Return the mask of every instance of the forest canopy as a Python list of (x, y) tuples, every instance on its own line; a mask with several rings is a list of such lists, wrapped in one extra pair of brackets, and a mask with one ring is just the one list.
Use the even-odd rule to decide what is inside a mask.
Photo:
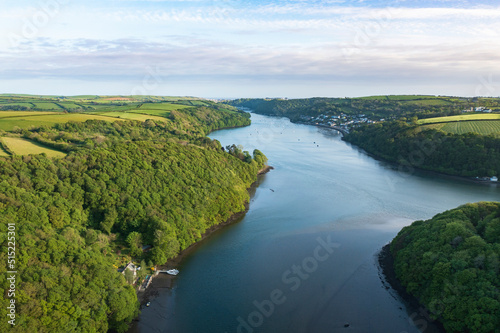
[(386, 122), (370, 125), (364, 125), (351, 129), (350, 133), (344, 136), (345, 140), (356, 145), (370, 153), (400, 165), (406, 170), (417, 168), (435, 171), (451, 175), (474, 177), (490, 177), (500, 175), (500, 138), (490, 135), (481, 135), (472, 133), (462, 134), (447, 133), (432, 128), (426, 129), (400, 121), (386, 121)]
[[(256, 175), (266, 162), (265, 156), (257, 149), (251, 154), (244, 152), (225, 152), (218, 141), (204, 136), (216, 128), (249, 125), (248, 114), (222, 111), (203, 106), (170, 112), (165, 121), (131, 121), (109, 122), (96, 120), (20, 129), (6, 135), (21, 137), (68, 153), (65, 158), (54, 159), (42, 154), (37, 155), (0, 157), (0, 242), (7, 248), (7, 223), (14, 223), (16, 227), (16, 315), (16, 325), (10, 329), (6, 319), (0, 322), (0, 332), (88, 332), (126, 331), (130, 321), (139, 314), (136, 292), (114, 265), (118, 251), (127, 251), (133, 256), (144, 256), (149, 265), (162, 264), (201, 238), (206, 229), (225, 221), (233, 214), (244, 210), (249, 197), (247, 189), (256, 179)], [(8, 290), (6, 266), (0, 266), (0, 283), (4, 290)], [(5, 319), (9, 300), (5, 296), (0, 302), (0, 314)], [(0, 260), (7, 263), (7, 252), (1, 251)], [(142, 247), (151, 246), (151, 251), (143, 254)]]
[(397, 236), (391, 243), (391, 251), (395, 259), (394, 265), (396, 275), (408, 292), (416, 297), (427, 309), (433, 318), (441, 321), (447, 332), (500, 332), (500, 277), (499, 273), (500, 239), (500, 202), (481, 202), (473, 204), (467, 204), (437, 215), (426, 221), (417, 221), (401, 230)]

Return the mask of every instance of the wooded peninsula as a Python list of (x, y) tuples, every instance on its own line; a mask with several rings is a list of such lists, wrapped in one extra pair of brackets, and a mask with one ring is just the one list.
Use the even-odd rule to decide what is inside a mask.
[[(51, 102), (55, 110), (50, 114), (10, 114), (0, 119), (0, 124), (11, 129), (0, 133), (6, 152), (0, 158), (0, 242), (6, 245), (8, 224), (16, 227), (16, 254), (15, 327), (4, 320), (0, 321), (0, 332), (89, 332), (126, 331), (130, 322), (138, 315), (139, 306), (135, 290), (131, 285), (135, 278), (117, 271), (125, 259), (141, 262), (138, 281), (155, 265), (162, 264), (198, 240), (207, 229), (228, 219), (231, 215), (244, 210), (249, 198), (247, 190), (266, 163), (266, 157), (257, 149), (251, 154), (234, 145), (226, 147), (206, 136), (210, 131), (220, 128), (250, 125), (249, 115), (228, 106), (222, 108), (209, 101), (146, 102), (113, 100), (75, 101), (88, 113), (74, 113), (59, 109), (66, 101), (60, 98), (30, 100), (32, 104), (47, 107)], [(16, 152), (28, 145), (62, 154), (53, 157), (46, 153), (24, 155)], [(8, 291), (10, 283), (5, 265), (0, 265), (0, 284)], [(3, 297), (0, 313), (6, 319), (10, 299)], [(69, 122), (64, 118), (73, 115), (90, 118)], [(44, 124), (44, 120), (55, 124), (22, 126), (28, 121)], [(99, 118), (91, 119), (97, 109), (109, 122)], [(126, 120), (137, 116), (147, 117), (145, 121)], [(1, 251), (0, 259), (7, 263), (7, 252)], [(121, 118), (113, 118), (112, 112), (121, 112)], [(16, 103), (15, 97), (10, 97), (10, 104)]]

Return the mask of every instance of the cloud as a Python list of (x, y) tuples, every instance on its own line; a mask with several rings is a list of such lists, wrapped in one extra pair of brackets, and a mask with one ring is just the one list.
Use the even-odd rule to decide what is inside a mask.
[[(61, 41), (38, 39), (25, 46), (24, 50), (10, 57), (8, 53), (1, 53), (0, 76), (5, 78), (26, 77), (36, 78), (45, 76), (83, 78), (88, 76), (97, 77), (123, 77), (128, 79), (145, 75), (150, 67), (158, 68), (159, 75), (167, 76), (251, 76), (326, 77), (372, 78), (381, 77), (412, 77), (417, 78), (442, 76), (471, 75), (482, 72), (500, 72), (496, 56), (500, 50), (471, 43), (463, 45), (461, 50), (452, 45), (416, 45), (412, 49), (399, 45), (372, 46), (358, 52), (347, 53), (335, 44), (325, 44), (312, 48), (299, 45), (275, 46), (271, 48), (254, 46), (243, 47), (200, 39), (194, 39), (181, 45), (176, 42), (180, 37), (175, 35), (171, 43), (154, 43), (135, 39), (105, 40), (92, 40), (84, 39)], [(37, 49), (36, 55), (30, 50)]]
[[(389, 82), (421, 82), (453, 78), (453, 82), (466, 81), (482, 73), (500, 73), (500, 67), (496, 59), (499, 52), (500, 7), (452, 2), (433, 2), (433, 6), (417, 7), (414, 2), (391, 1), (392, 7), (381, 6), (385, 1), (270, 1), (264, 2), (251, 1), (157, 0), (117, 0), (102, 2), (91, 1), (95, 6), (85, 6), (78, 2), (67, 7), (33, 34), (22, 39), (15, 47), (4, 41), (0, 50), (0, 82), (18, 79), (37, 80), (48, 78), (64, 80), (140, 81), (153, 67), (161, 76), (185, 81), (194, 80), (206, 82), (241, 80), (246, 77), (257, 85), (260, 79), (280, 81), (284, 84), (291, 82)], [(0, 27), (6, 33), (22, 35), (23, 25), (33, 19), (36, 7), (26, 9), (13, 6), (5, 9), (0, 15)]]

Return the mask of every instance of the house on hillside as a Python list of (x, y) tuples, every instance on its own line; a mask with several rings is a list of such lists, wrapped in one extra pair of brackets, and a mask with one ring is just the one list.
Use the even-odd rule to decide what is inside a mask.
[(122, 273), (124, 276), (127, 269), (132, 271), (133, 273), (134, 278), (136, 277), (137, 273), (137, 268), (134, 264), (130, 262), (131, 263), (128, 263), (122, 272)]

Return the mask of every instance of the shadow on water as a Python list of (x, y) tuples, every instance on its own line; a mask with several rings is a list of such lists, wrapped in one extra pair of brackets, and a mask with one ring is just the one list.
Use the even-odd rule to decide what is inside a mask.
[[(416, 333), (420, 330), (412, 324), (411, 317), (419, 308), (413, 308), (395, 294), (380, 275), (376, 255), (384, 245), (393, 239), (400, 229), (415, 220), (427, 219), (438, 213), (468, 202), (500, 200), (498, 189), (465, 182), (418, 171), (403, 176), (390, 164), (375, 160), (362, 151), (341, 140), (341, 135), (328, 129), (290, 123), (288, 119), (263, 116), (252, 114), (252, 126), (214, 132), (209, 136), (224, 145), (241, 143), (248, 152), (257, 148), (265, 154), (275, 169), (260, 179), (258, 188), (253, 189), (250, 208), (242, 220), (216, 232), (194, 247), (180, 264), (180, 272), (172, 289), (163, 291), (142, 314), (133, 332), (173, 332), (177, 333), (204, 332), (284, 332), (291, 333), (312, 332), (379, 332)], [(339, 244), (330, 251), (320, 244)], [(430, 322), (424, 331), (435, 333)]]

